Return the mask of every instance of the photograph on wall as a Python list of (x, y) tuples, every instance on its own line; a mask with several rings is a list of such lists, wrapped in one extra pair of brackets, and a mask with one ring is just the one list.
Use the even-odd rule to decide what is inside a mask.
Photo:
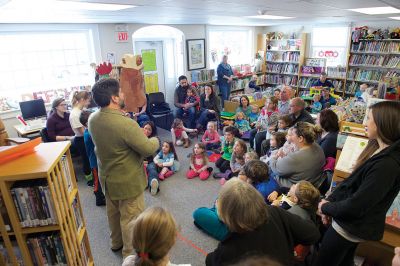
[(206, 67), (205, 54), (205, 39), (194, 39), (192, 40), (187, 40), (187, 52), (188, 70), (192, 70), (205, 68)]

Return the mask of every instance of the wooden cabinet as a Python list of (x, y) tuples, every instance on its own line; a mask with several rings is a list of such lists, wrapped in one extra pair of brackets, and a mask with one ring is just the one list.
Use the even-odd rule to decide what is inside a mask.
[[(6, 260), (12, 265), (42, 265), (46, 262), (50, 264), (63, 263), (70, 265), (90, 265), (94, 264), (81, 205), (69, 148), (70, 142), (57, 142), (53, 143), (43, 143), (36, 147), (36, 152), (19, 158), (4, 164), (0, 165), (0, 182), (1, 204), (0, 229), (2, 250), (0, 256), (0, 265), (7, 265)], [(20, 196), (17, 192), (21, 192)]]

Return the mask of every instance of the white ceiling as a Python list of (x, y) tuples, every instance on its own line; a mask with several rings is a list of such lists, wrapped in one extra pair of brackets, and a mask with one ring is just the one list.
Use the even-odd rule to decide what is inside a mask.
[[(86, 2), (107, 3), (136, 5), (138, 7), (117, 11), (50, 10), (43, 2), (46, 0), (0, 0), (0, 23), (136, 23), (159, 24), (201, 24), (224, 25), (247, 25), (260, 26), (290, 24), (341, 23), (365, 21), (370, 23), (377, 22), (397, 22), (387, 17), (394, 16), (400, 16), (400, 14), (384, 15), (367, 15), (345, 10), (352, 8), (362, 8), (369, 7), (390, 6), (400, 9), (400, 0), (246, 0), (136, 0), (86, 0)], [(282, 16), (295, 17), (294, 19), (282, 20), (269, 20), (246, 18), (246, 16), (258, 15), (258, 11), (265, 11), (265, 14)], [(6, 6), (10, 1), (28, 1), (36, 5), (28, 5), (24, 8), (13, 9)]]

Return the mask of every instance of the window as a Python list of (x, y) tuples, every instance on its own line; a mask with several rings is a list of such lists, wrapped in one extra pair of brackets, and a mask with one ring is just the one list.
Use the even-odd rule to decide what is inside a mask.
[(242, 64), (249, 64), (253, 63), (253, 42), (254, 38), (253, 34), (253, 30), (245, 28), (243, 29), (232, 29), (224, 27), (224, 28), (213, 27), (208, 29), (208, 57), (209, 67), (215, 69), (221, 61), (223, 55), (227, 54), (229, 63), (232, 66)]
[(49, 91), (50, 97), (46, 97), (45, 102), (50, 102), (54, 98), (58, 96), (66, 96), (62, 93), (57, 96), (57, 90), (67, 91), (73, 87), (86, 86), (94, 83), (94, 72), (90, 64), (96, 62), (93, 41), (92, 30), (88, 29), (78, 29), (74, 30), (29, 31), (6, 31), (0, 32), (0, 41), (2, 49), (0, 51), (0, 57), (3, 61), (0, 65), (0, 98), (4, 106), (0, 106), (0, 111), (7, 110), (6, 101), (9, 106), (14, 107), (16, 102), (32, 98), (34, 94), (42, 96)]
[(349, 38), (349, 27), (317, 27), (313, 28), (312, 34), (311, 51), (311, 57), (316, 58), (326, 58), (326, 65), (329, 66), (335, 67), (339, 65), (344, 67), (347, 63), (347, 59), (346, 57)]

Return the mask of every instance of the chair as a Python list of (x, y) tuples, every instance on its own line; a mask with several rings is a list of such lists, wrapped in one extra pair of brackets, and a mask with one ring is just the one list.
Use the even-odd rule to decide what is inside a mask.
[(147, 102), (148, 100), (147, 105), (148, 107), (146, 111), (150, 118), (154, 123), (156, 126), (162, 128), (166, 130), (170, 130), (174, 117), (171, 109), (168, 103), (165, 102), (165, 97), (163, 93), (161, 92), (156, 92), (158, 93), (154, 93), (146, 94)]
[(9, 138), (9, 136), (5, 128), (5, 126), (2, 120), (0, 118), (0, 146), (9, 146), (12, 144), (21, 144), (26, 142), (30, 140), (31, 139), (25, 138)]
[(48, 128), (42, 128), (40, 131), (40, 135), (42, 139), (43, 142), (51, 142), (51, 141), (48, 134), (47, 129)]

